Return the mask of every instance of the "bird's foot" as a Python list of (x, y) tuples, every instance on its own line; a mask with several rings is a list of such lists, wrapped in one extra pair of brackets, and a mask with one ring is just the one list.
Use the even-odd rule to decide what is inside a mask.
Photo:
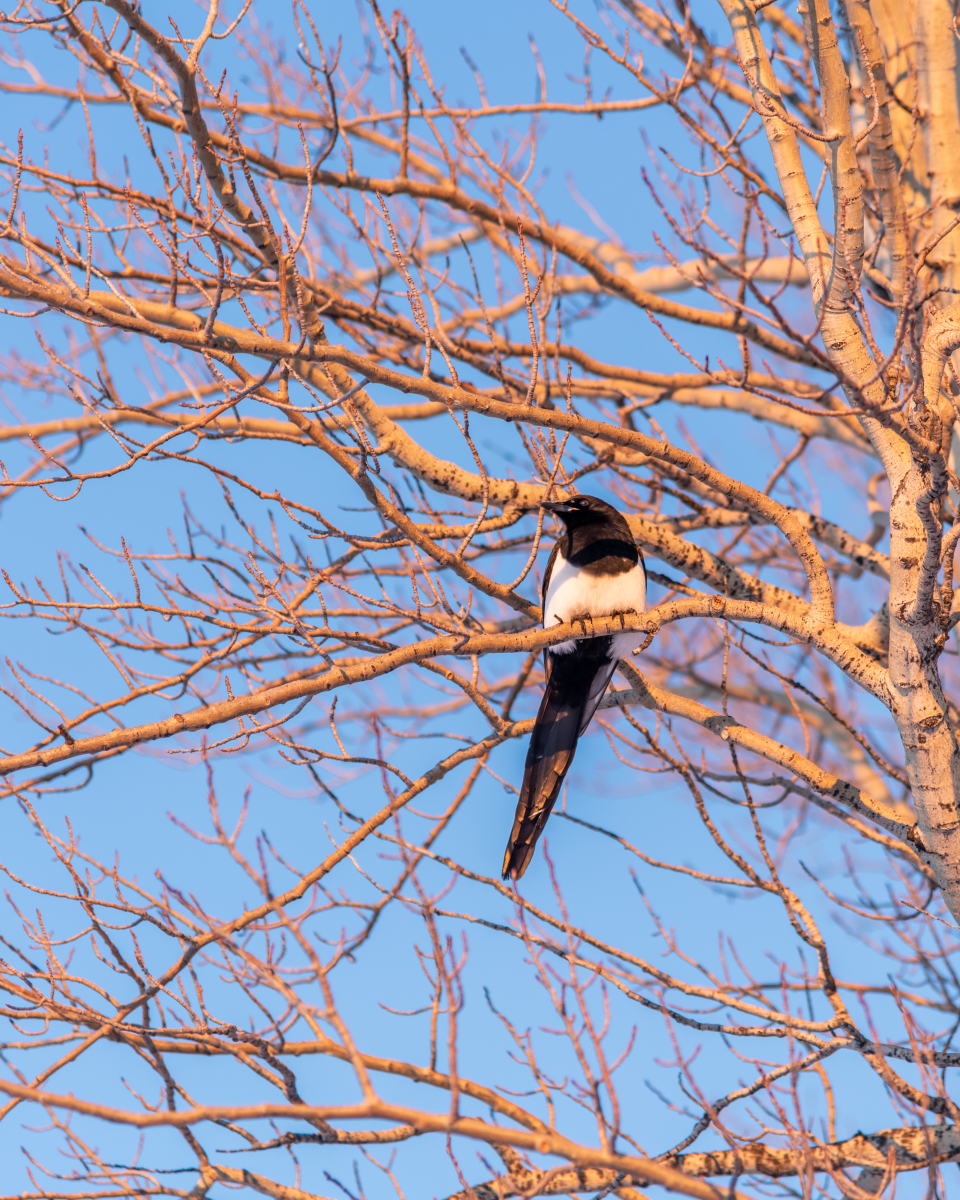
[(625, 627), (625, 617), (628, 615), (634, 616), (638, 615), (637, 610), (631, 608), (610, 614), (612, 617), (619, 618), (622, 631)]

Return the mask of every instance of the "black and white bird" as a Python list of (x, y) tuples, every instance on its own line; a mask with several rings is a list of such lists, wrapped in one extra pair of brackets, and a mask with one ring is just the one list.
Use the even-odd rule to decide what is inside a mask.
[[(545, 651), (545, 690), (529, 744), (521, 791), (503, 865), (503, 878), (519, 879), (527, 868), (574, 757), (578, 741), (596, 711), (619, 660), (630, 655), (640, 644), (643, 636), (633, 631), (563, 642)], [(603, 500), (590, 496), (580, 496), (563, 502), (544, 503), (543, 508), (561, 518), (565, 527), (550, 556), (542, 583), (543, 627), (591, 617), (599, 617), (645, 611), (646, 577), (643, 558), (621, 513)]]

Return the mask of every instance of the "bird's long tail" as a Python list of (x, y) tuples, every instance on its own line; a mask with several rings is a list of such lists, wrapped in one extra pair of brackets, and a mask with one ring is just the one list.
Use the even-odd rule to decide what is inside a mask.
[(617, 660), (609, 658), (610, 638), (598, 638), (580, 642), (574, 652), (560, 655), (548, 650), (546, 657), (546, 686), (528, 748), (522, 785), (513, 826), (504, 857), (503, 878), (520, 879), (527, 868), (574, 757), (578, 740), (592, 718), (612, 676)]

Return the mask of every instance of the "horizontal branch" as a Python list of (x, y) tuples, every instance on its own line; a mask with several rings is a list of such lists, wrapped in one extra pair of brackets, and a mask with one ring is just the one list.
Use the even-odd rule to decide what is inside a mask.
[[(535, 240), (585, 269), (607, 293), (617, 295), (644, 309), (694, 325), (726, 331), (742, 337), (786, 359), (829, 371), (829, 363), (823, 356), (797, 342), (792, 342), (745, 318), (741, 312), (714, 312), (679, 304), (637, 286), (631, 278), (612, 270), (588, 248), (591, 244), (584, 236), (571, 237), (558, 227), (534, 221), (506, 206), (486, 203), (449, 182), (429, 182), (404, 176), (380, 180), (350, 172), (342, 173), (284, 163), (247, 144), (241, 148), (246, 161), (279, 180), (305, 187), (311, 184), (384, 196), (406, 195), (414, 199), (436, 201), (489, 226), (496, 233), (521, 228), (525, 237)], [(74, 35), (147, 121), (178, 133), (186, 133), (199, 139), (201, 155), (212, 147), (229, 158), (238, 150), (231, 138), (198, 122), (199, 111), (192, 108), (181, 117), (155, 107), (120, 75), (116, 62), (106, 54), (101, 46), (73, 19)], [(110, 0), (110, 6), (149, 41), (152, 47), (179, 76), (184, 66), (175, 51), (124, 0)]]
[(887, 1170), (890, 1151), (894, 1152), (897, 1170), (927, 1169), (932, 1162), (950, 1161), (960, 1155), (960, 1137), (955, 1126), (949, 1124), (885, 1130), (870, 1134), (858, 1133), (846, 1140), (824, 1145), (809, 1145), (799, 1155), (795, 1150), (771, 1148), (760, 1143), (750, 1143), (735, 1150), (686, 1154), (663, 1160), (680, 1171), (696, 1176), (730, 1175), (741, 1172), (776, 1177), (793, 1176), (804, 1170), (840, 1170), (851, 1167), (883, 1172)]
[[(175, 429), (182, 422), (192, 436), (245, 435), (288, 441), (305, 447), (313, 444), (291, 421), (223, 415), (200, 431), (192, 419), (187, 421), (138, 408), (117, 408), (78, 417), (18, 425), (0, 426), (0, 441), (43, 438), (65, 433), (92, 434), (126, 424), (138, 424), (153, 428)], [(795, 509), (796, 519), (816, 538), (870, 573), (889, 579), (889, 558), (831, 522)], [(433, 417), (450, 411), (441, 402), (427, 402), (416, 404), (378, 407), (381, 420), (392, 423)], [(488, 477), (486, 483), (491, 501), (498, 507), (516, 504), (517, 488), (513, 480), (499, 480)], [(664, 543), (653, 532), (656, 526), (642, 517), (629, 516), (638, 542), (649, 551)], [(735, 575), (742, 576), (741, 583), (751, 598), (761, 598), (762, 591), (773, 587), (724, 564), (727, 585)], [(474, 482), (465, 497), (459, 488), (456, 493), (466, 499), (482, 494), (484, 480), (461, 469), (462, 474)], [(521, 498), (532, 505), (547, 492), (545, 486), (525, 485)], [(724, 401), (725, 393), (711, 393), (704, 390), (706, 399), (717, 399), (717, 407), (733, 407)], [(686, 404), (686, 393), (694, 389), (684, 389), (668, 398)], [(326, 429), (339, 430), (339, 424), (331, 417), (322, 420)], [(784, 602), (789, 595), (780, 588), (770, 602)], [(676, 548), (665, 559), (680, 569)], [(690, 570), (685, 573), (706, 582), (708, 574)], [(435, 537), (441, 526), (420, 526)], [(703, 548), (684, 542), (689, 552), (695, 555)], [(823, 421), (830, 429), (845, 428), (837, 422)], [(759, 399), (742, 392), (746, 401)], [(806, 608), (806, 602), (790, 599)], [(738, 589), (726, 593), (737, 597)], [(776, 409), (770, 401), (760, 402)], [(460, 527), (450, 530), (453, 537)]]
[[(752, 1141), (734, 1150), (679, 1155), (661, 1160), (690, 1176), (725, 1176), (744, 1173), (777, 1178), (789, 1177), (808, 1171), (834, 1171), (855, 1168), (883, 1174), (889, 1167), (889, 1153), (893, 1151), (898, 1172), (926, 1169), (934, 1162), (953, 1161), (960, 1152), (960, 1139), (954, 1126), (939, 1126), (885, 1130), (870, 1134), (859, 1133), (844, 1141), (806, 1147), (802, 1150), (773, 1148)], [(537, 1195), (552, 1196), (617, 1188), (623, 1174), (613, 1169), (569, 1170), (549, 1173), (532, 1170), (517, 1162), (506, 1174), (450, 1196), (446, 1200), (505, 1200), (509, 1197), (527, 1195), (535, 1189)]]
[(265, 1104), (246, 1106), (195, 1106), (181, 1111), (131, 1112), (1, 1080), (0, 1093), (55, 1109), (74, 1112), (107, 1122), (141, 1129), (163, 1127), (183, 1129), (207, 1122), (287, 1119), (311, 1121), (378, 1120), (413, 1125), (420, 1134), (435, 1133), (465, 1137), (492, 1145), (508, 1145), (544, 1155), (554, 1155), (579, 1166), (612, 1168), (635, 1180), (656, 1185), (701, 1200), (747, 1200), (732, 1189), (720, 1189), (653, 1160), (641, 1157), (611, 1154), (581, 1146), (556, 1133), (506, 1129), (475, 1118), (451, 1114), (426, 1113), (377, 1100), (354, 1106), (313, 1106), (305, 1104)]
[[(0, 988), (14, 996), (21, 1006), (28, 1005), (42, 1009), (45, 1019), (65, 1021), (93, 1030), (106, 1029), (108, 1040), (158, 1053), (194, 1056), (250, 1058), (322, 1056), (352, 1062), (351, 1050), (322, 1034), (312, 1041), (231, 1041), (236, 1029), (228, 1027), (215, 1033), (189, 1030), (169, 1031), (162, 1037), (148, 1036), (111, 1015), (105, 1018), (86, 1007), (67, 1005), (4, 974), (0, 978)], [(403, 1078), (415, 1083), (450, 1091), (454, 1084), (461, 1094), (467, 1095), (525, 1128), (535, 1131), (545, 1131), (549, 1128), (536, 1116), (498, 1093), (466, 1077), (453, 1078), (447, 1074), (398, 1059), (385, 1058), (356, 1051), (366, 1070)], [(27, 1010), (20, 1006), (17, 1011), (22, 1015)]]
[[(647, 311), (688, 324), (735, 334), (787, 360), (829, 372), (830, 362), (797, 342), (790, 341), (747, 319), (739, 312), (716, 312), (677, 303), (638, 286), (631, 277), (612, 270), (585, 247), (583, 240), (566, 237), (552, 226), (543, 226), (504, 207), (500, 209), (482, 202), (450, 184), (434, 184), (408, 178), (380, 179), (344, 173), (317, 171), (314, 177), (325, 186), (384, 195), (406, 195), (414, 198), (438, 201), (481, 220), (499, 231), (503, 221), (507, 228), (521, 228), (525, 237), (537, 241), (586, 269), (602, 291), (621, 298)], [(291, 182), (306, 182), (306, 169), (290, 168), (300, 179), (286, 173)]]
[(368, 682), (408, 665), (447, 655), (465, 656), (538, 651), (572, 638), (609, 635), (626, 630), (653, 635), (665, 624), (684, 619), (703, 617), (760, 623), (815, 646), (876, 697), (884, 699), (884, 673), (838, 632), (808, 624), (773, 606), (707, 595), (670, 601), (639, 615), (591, 619), (589, 628), (581, 621), (511, 634), (444, 635), (417, 642), (344, 667), (335, 667), (315, 677), (302, 679), (212, 704), (148, 724), (114, 730), (105, 734), (73, 740), (70, 744), (0, 758), (0, 774), (36, 767), (47, 767), (63, 760), (194, 732), (346, 686)]
[[(575, 378), (570, 383), (571, 395), (592, 400), (617, 399), (625, 395), (696, 408), (738, 413), (760, 422), (774, 424), (803, 435), (839, 443), (872, 456), (875, 451), (853, 417), (833, 418), (804, 412), (747, 391), (718, 386), (687, 386), (680, 375), (674, 384), (650, 385), (633, 382), (629, 369), (611, 368), (598, 380)], [(60, 434), (94, 434), (108, 427), (130, 424), (158, 427), (177, 424), (173, 415), (163, 415), (160, 406), (101, 409), (86, 416), (0, 427), (0, 441), (50, 437)], [(259, 418), (226, 416), (219, 418), (206, 436), (219, 430), (270, 438), (281, 438), (307, 444), (300, 432), (289, 428), (288, 422)], [(448, 408), (437, 400), (410, 404), (381, 406), (381, 411), (394, 422), (428, 419), (448, 413)], [(548, 399), (553, 387), (541, 381), (535, 390), (537, 400)], [(325, 428), (335, 428), (332, 418), (324, 418)]]
[[(122, 407), (94, 412), (85, 416), (16, 425), (0, 425), (0, 442), (34, 438), (38, 439), (64, 434), (81, 434), (94, 433), (125, 424), (136, 424), (148, 427), (172, 429), (194, 419), (131, 407)], [(245, 416), (240, 418), (225, 413), (201, 431), (191, 427), (190, 434), (202, 433), (207, 436), (221, 432), (232, 437), (242, 434), (294, 441), (306, 446), (312, 443), (289, 421)], [(383, 410), (390, 420), (401, 421), (425, 419), (449, 412), (445, 405), (434, 401), (407, 405), (384, 406)], [(333, 430), (341, 427), (331, 418), (326, 418), (325, 427)]]
[[(308, 350), (301, 344), (286, 343), (216, 323), (209, 339), (200, 318), (171, 306), (122, 298), (109, 293), (82, 293), (15, 273), (19, 266), (5, 259), (6, 270), (0, 270), (0, 288), (87, 317), (107, 316), (111, 323), (138, 333), (157, 337), (156, 322), (171, 325), (179, 331), (177, 342), (199, 352), (215, 349), (229, 355), (248, 353), (264, 359), (298, 361), (307, 375), (326, 393), (330, 382), (313, 363), (333, 363), (366, 379), (405, 393), (414, 392), (457, 408), (513, 422), (521, 420), (602, 439), (612, 445), (627, 446), (677, 466), (704, 483), (732, 497), (777, 527), (792, 545), (808, 578), (815, 618), (831, 624), (833, 617), (833, 593), (826, 568), (808, 533), (787, 508), (760, 491), (723, 474), (688, 451), (630, 429), (560, 411), (506, 401), (459, 387), (448, 387), (430, 379), (402, 374), (338, 345), (316, 344)], [(408, 437), (393, 423), (394, 437)]]
[[(800, 287), (809, 286), (809, 276), (803, 261), (795, 257), (771, 257), (760, 259), (747, 259), (741, 268), (734, 257), (710, 263), (703, 259), (694, 259), (671, 266), (649, 267), (642, 271), (633, 270), (630, 260), (621, 252), (621, 256), (609, 264), (626, 277), (632, 276), (636, 286), (657, 294), (665, 294), (699, 286), (704, 282), (738, 279), (745, 276), (753, 283), (785, 284)], [(574, 291), (574, 283), (582, 285), (575, 290), (593, 291), (601, 290), (593, 276), (582, 277), (562, 276), (564, 291)], [(601, 250), (597, 256), (607, 260)]]
[(604, 698), (603, 707), (637, 703), (647, 708), (691, 721), (726, 741), (780, 766), (809, 784), (815, 792), (872, 821), (907, 845), (915, 848), (919, 841), (916, 824), (903, 822), (902, 812), (870, 796), (851, 783), (824, 770), (811, 760), (779, 742), (742, 724), (733, 716), (719, 713), (694, 699), (674, 694), (652, 684), (629, 662), (621, 666), (634, 686), (629, 692), (615, 692)]

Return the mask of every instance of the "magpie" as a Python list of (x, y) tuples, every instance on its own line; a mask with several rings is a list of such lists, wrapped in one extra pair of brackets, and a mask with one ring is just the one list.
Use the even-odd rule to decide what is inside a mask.
[[(575, 754), (577, 743), (596, 711), (619, 660), (639, 647), (642, 636), (634, 631), (566, 641), (545, 650), (545, 689), (528, 748), (522, 786), (503, 864), (503, 878), (519, 879), (525, 873)], [(642, 554), (635, 544), (624, 516), (608, 503), (594, 496), (578, 496), (566, 501), (545, 503), (541, 506), (561, 519), (565, 527), (549, 558), (542, 583), (543, 628), (580, 619), (645, 611), (646, 575)]]

